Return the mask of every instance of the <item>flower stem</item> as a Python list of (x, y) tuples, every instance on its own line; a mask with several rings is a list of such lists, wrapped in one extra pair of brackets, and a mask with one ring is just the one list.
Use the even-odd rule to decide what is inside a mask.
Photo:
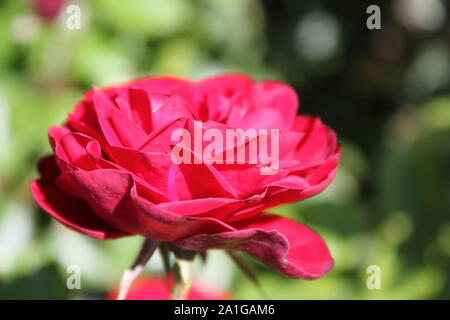
[(131, 267), (129, 269), (125, 270), (122, 276), (119, 287), (119, 292), (116, 299), (119, 300), (124, 300), (128, 293), (130, 287), (133, 282), (140, 274), (158, 246), (160, 242), (151, 240), (146, 238), (143, 243), (139, 253)]
[(179, 300), (187, 300), (192, 283), (193, 272), (192, 261), (184, 260), (178, 260), (177, 258), (177, 263), (180, 279), (180, 285), (176, 299)]
[(190, 289), (192, 284), (193, 272), (193, 263), (197, 252), (192, 251), (179, 248), (179, 247), (172, 246), (171, 249), (175, 255), (176, 259), (175, 258), (177, 269), (177, 279), (179, 283), (177, 292), (174, 298), (178, 300), (184, 300), (188, 299)]
[(165, 273), (165, 280), (168, 291), (172, 291), (171, 278), (171, 271), (170, 254), (169, 247), (167, 243), (163, 242), (161, 242), (159, 246), (159, 252), (162, 260)]

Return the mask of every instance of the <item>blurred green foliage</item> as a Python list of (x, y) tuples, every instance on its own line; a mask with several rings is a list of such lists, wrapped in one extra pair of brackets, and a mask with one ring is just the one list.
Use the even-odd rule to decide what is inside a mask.
[[(365, 25), (366, 9), (373, 1), (350, 2), (278, 0), (130, 0), (126, 2), (105, 0), (65, 1), (81, 7), (82, 24), (80, 31), (66, 28), (67, 12), (63, 9), (57, 19), (49, 22), (39, 18), (31, 8), (29, 1), (0, 1), (0, 298), (39, 299), (100, 298), (117, 283), (121, 272), (133, 259), (140, 241), (137, 237), (105, 242), (85, 238), (56, 224), (34, 204), (28, 191), (28, 182), (36, 176), (35, 163), (39, 157), (49, 152), (46, 131), (50, 125), (61, 123), (83, 92), (93, 85), (102, 86), (148, 75), (165, 74), (197, 78), (224, 72), (244, 72), (256, 78), (282, 78), (299, 91), (302, 112), (317, 115), (337, 131), (344, 151), (336, 180), (325, 192), (307, 201), (271, 210), (303, 222), (318, 230), (326, 240), (336, 261), (335, 269), (324, 278), (312, 282), (288, 279), (252, 260), (245, 258), (258, 275), (262, 288), (257, 288), (238, 271), (223, 253), (212, 252), (205, 266), (198, 262), (199, 280), (216, 287), (230, 289), (235, 298), (313, 299), (450, 299), (450, 31), (448, 2), (437, 0), (398, 0), (381, 2), (382, 30), (368, 30)], [(66, 289), (68, 265), (80, 265), (82, 272), (82, 290)], [(369, 265), (378, 265), (381, 271), (381, 290), (369, 290), (366, 285)], [(156, 256), (148, 268), (149, 273), (161, 273), (161, 263)]]

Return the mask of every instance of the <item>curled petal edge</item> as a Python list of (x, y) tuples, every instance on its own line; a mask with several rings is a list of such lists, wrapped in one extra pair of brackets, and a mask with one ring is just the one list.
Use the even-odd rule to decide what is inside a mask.
[(314, 231), (301, 224), (289, 219), (268, 214), (263, 214), (233, 226), (239, 230), (212, 234), (201, 234), (176, 241), (174, 244), (183, 248), (193, 250), (223, 249), (231, 251), (237, 250), (242, 251), (265, 263), (269, 266), (290, 277), (300, 279), (317, 279), (328, 273), (334, 267), (334, 262), (325, 243), (319, 235)]

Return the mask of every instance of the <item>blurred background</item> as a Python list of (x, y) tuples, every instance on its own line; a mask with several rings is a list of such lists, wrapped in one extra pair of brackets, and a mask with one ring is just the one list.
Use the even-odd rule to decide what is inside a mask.
[[(222, 252), (211, 252), (207, 265), (197, 262), (197, 282), (229, 292), (237, 299), (450, 299), (450, 43), (449, 2), (442, 0), (346, 1), (250, 0), (130, 0), (126, 2), (106, 0), (0, 0), (0, 299), (62, 299), (101, 298), (117, 283), (122, 271), (130, 265), (142, 241), (136, 237), (110, 241), (97, 241), (71, 231), (54, 222), (35, 205), (28, 190), (29, 181), (37, 176), (35, 165), (38, 158), (50, 152), (47, 140), (47, 127), (61, 123), (85, 91), (93, 85), (102, 86), (150, 75), (168, 74), (197, 79), (225, 72), (244, 72), (257, 79), (272, 78), (286, 81), (295, 87), (300, 97), (302, 113), (319, 116), (336, 131), (344, 150), (336, 179), (326, 191), (312, 199), (272, 210), (308, 224), (323, 235), (336, 261), (334, 270), (321, 280), (305, 281), (289, 279), (250, 259), (246, 259), (258, 276), (261, 284), (258, 290)], [(381, 30), (368, 30), (366, 8), (375, 3), (381, 8)], [(67, 290), (68, 268), (73, 265), (81, 267), (81, 290)], [(368, 290), (368, 266), (380, 267), (381, 289)], [(163, 271), (157, 254), (145, 272), (157, 275)], [(74, 12), (72, 5), (80, 7), (81, 24), (79, 29), (70, 28)]]

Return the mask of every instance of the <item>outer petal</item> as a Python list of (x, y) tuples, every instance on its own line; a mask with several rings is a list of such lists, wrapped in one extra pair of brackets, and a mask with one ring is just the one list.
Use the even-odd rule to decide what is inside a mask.
[(59, 170), (55, 162), (54, 157), (49, 157), (42, 160), (40, 164), (40, 169), (42, 176), (40, 180), (33, 181), (30, 186), (31, 192), (35, 200), (39, 205), (43, 209), (61, 223), (77, 231), (89, 236), (99, 239), (115, 238), (130, 235), (125, 232), (114, 228), (96, 216), (88, 206), (82, 201), (61, 191), (55, 186), (54, 181)]
[(295, 169), (304, 169), (321, 164), (338, 151), (338, 146), (336, 134), (317, 117), (303, 116), (297, 116), (292, 129), (298, 132), (304, 132), (305, 136), (304, 137), (290, 155), (295, 159), (300, 159), (300, 165)]
[(92, 156), (101, 157), (101, 151), (99, 143), (88, 136), (75, 132), (67, 131), (67, 128), (54, 126), (49, 129), (49, 137), (54, 150), (57, 162), (59, 164), (62, 171), (73, 170), (73, 166), (85, 170), (91, 170), (95, 168), (95, 165), (90, 161), (91, 159), (90, 155), (87, 149), (91, 152)]
[[(251, 207), (245, 209), (235, 214), (231, 219), (234, 220), (242, 220), (256, 215), (269, 208), (284, 204), (297, 202), (311, 197), (323, 191), (332, 181), (336, 173), (339, 156), (339, 147), (335, 154), (329, 159), (319, 166), (296, 172), (297, 176), (289, 176), (269, 185), (268, 186), (265, 193), (261, 195), (263, 199)], [(287, 181), (291, 179), (297, 180), (299, 183), (292, 181)]]
[(318, 234), (301, 224), (289, 219), (268, 214), (264, 214), (233, 225), (239, 231), (234, 231), (212, 234), (200, 234), (177, 241), (175, 244), (186, 249), (197, 250), (217, 249), (234, 250), (241, 250), (264, 262), (271, 267), (293, 278), (313, 279), (322, 277), (332, 269), (334, 262), (325, 243)]
[(101, 170), (64, 172), (58, 178), (58, 186), (64, 191), (85, 201), (98, 217), (114, 226), (119, 226), (130, 233), (137, 234), (156, 240), (169, 242), (195, 234), (221, 232), (236, 229), (221, 221), (208, 217), (190, 217), (176, 214), (158, 206), (144, 198), (140, 193), (131, 175), (114, 169), (99, 169)]

